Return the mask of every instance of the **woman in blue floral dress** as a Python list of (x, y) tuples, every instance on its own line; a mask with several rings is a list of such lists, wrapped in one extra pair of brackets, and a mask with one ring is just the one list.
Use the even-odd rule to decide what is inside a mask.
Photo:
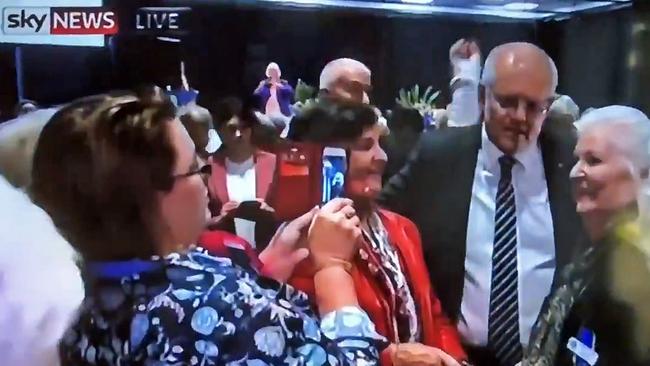
[[(348, 264), (360, 235), (359, 222), (349, 200), (337, 200), (300, 218), (307, 234), (305, 239), (318, 272), (316, 278), (318, 314), (311, 309), (306, 295), (276, 280), (260, 276), (254, 267), (233, 257), (215, 257), (192, 245), (206, 224), (208, 196), (204, 182), (210, 166), (200, 166), (192, 141), (176, 117), (174, 107), (164, 101), (145, 100), (127, 94), (119, 97), (91, 97), (75, 102), (59, 111), (43, 129), (34, 159), (32, 192), (34, 200), (52, 216), (56, 225), (82, 256), (87, 294), (77, 319), (61, 342), (60, 352), (62, 365), (330, 365), (376, 365), (379, 350), (387, 345), (365, 313), (359, 309)], [(300, 238), (290, 233), (277, 235), (270, 248), (286, 252), (288, 258)]]

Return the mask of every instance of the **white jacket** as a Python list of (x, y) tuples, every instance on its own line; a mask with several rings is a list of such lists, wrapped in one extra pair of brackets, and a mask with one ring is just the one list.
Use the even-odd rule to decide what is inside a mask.
[(27, 195), (11, 186), (0, 174), (0, 363), (4, 366), (54, 366), (59, 364), (57, 349), (57, 344), (84, 296), (84, 290), (79, 271), (74, 262), (75, 252), (56, 230), (49, 216), (41, 209), (32, 203)]

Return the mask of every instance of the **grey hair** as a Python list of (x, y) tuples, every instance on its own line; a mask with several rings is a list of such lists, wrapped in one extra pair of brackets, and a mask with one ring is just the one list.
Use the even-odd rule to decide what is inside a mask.
[(619, 105), (614, 105), (592, 110), (584, 114), (575, 124), (579, 136), (590, 130), (599, 126), (629, 126), (625, 137), (620, 137), (616, 136), (615, 143), (629, 159), (633, 169), (637, 172), (644, 170), (650, 169), (650, 121), (644, 113), (637, 109), (631, 107)]
[(270, 77), (270, 72), (272, 69), (276, 69), (278, 72), (278, 77), (281, 77), (282, 73), (281, 74), (281, 70), (278, 64), (274, 62), (272, 62), (268, 64), (266, 69), (265, 74), (266, 77)]
[(322, 69), (319, 80), (319, 89), (323, 90), (328, 88), (339, 76), (341, 70), (348, 69), (359, 69), (371, 75), (370, 69), (366, 65), (359, 61), (349, 58), (340, 58), (330, 62)]
[(550, 56), (542, 49), (532, 44), (522, 42), (520, 43), (510, 43), (498, 46), (492, 49), (485, 60), (483, 71), (481, 77), (481, 85), (488, 87), (494, 85), (496, 78), (496, 63), (500, 51), (505, 47), (513, 45), (526, 45), (534, 48), (543, 53), (547, 59), (549, 68), (551, 69), (552, 79), (552, 89), (554, 93), (558, 85), (558, 72), (556, 64)]
[(31, 181), (31, 175), (32, 161), (35, 150), (41, 131), (45, 125), (59, 108), (50, 108), (32, 111), (0, 125), (0, 174), (4, 176), (9, 183), (18, 188), (23, 188), (28, 186)]

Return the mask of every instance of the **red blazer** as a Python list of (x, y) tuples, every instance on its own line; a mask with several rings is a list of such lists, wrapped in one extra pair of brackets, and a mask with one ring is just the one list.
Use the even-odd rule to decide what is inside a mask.
[[(397, 249), (406, 277), (410, 284), (422, 329), (422, 344), (439, 348), (458, 360), (462, 361), (467, 359), (460, 342), (460, 338), (456, 328), (443, 313), (440, 303), (430, 282), (428, 271), (423, 258), (420, 235), (415, 225), (408, 219), (390, 211), (380, 210), (380, 217), (386, 229), (391, 242)], [(367, 312), (374, 323), (378, 332), (386, 337), (393, 343), (398, 343), (395, 334), (396, 326), (393, 315), (397, 310), (395, 306), (395, 300), (390, 298), (382, 285), (370, 271), (368, 263), (358, 258), (352, 273), (360, 306)], [(289, 283), (308, 294), (313, 300), (315, 296), (313, 278), (313, 271), (309, 262), (305, 261), (299, 265)], [(388, 354), (382, 353), (381, 362), (383, 366), (392, 364)]]
[[(218, 152), (208, 160), (212, 167), (212, 174), (208, 180), (207, 184), (210, 195), (210, 210), (213, 216), (219, 216), (222, 205), (230, 200), (227, 187), (227, 176), (225, 164), (225, 157), (222, 153)], [(258, 149), (254, 154), (256, 186), (256, 198), (265, 200), (268, 203), (274, 184), (274, 179), (276, 167), (276, 155)], [(260, 221), (256, 221), (255, 236), (255, 240), (258, 248), (264, 248), (275, 232), (278, 225), (277, 220), (273, 217), (260, 217)], [(235, 233), (235, 229), (234, 220), (228, 219), (215, 226), (215, 228)]]
[[(256, 198), (266, 199), (271, 189), (275, 173), (276, 161), (276, 155), (258, 149), (254, 154), (256, 181)], [(212, 167), (212, 173), (208, 181), (208, 189), (210, 193), (210, 197), (217, 202), (219, 207), (230, 200), (227, 188), (227, 183), (225, 163), (225, 158), (224, 154), (218, 152), (213, 155), (209, 161)]]

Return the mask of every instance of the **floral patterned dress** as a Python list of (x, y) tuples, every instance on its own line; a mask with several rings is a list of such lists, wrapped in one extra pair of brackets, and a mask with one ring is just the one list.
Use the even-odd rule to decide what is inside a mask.
[(252, 267), (236, 265), (228, 258), (211, 256), (202, 248), (194, 248), (186, 254), (173, 254), (165, 258), (153, 258), (149, 261), (98, 263), (88, 266), (89, 291), (76, 322), (69, 330), (61, 343), (60, 352), (62, 365), (119, 365), (123, 366), (138, 365), (152, 366), (175, 365), (377, 365), (378, 351), (386, 345), (385, 339), (375, 332), (374, 326), (365, 313), (356, 307), (349, 307), (328, 314), (319, 321), (309, 304), (307, 296), (291, 287), (258, 275)]

